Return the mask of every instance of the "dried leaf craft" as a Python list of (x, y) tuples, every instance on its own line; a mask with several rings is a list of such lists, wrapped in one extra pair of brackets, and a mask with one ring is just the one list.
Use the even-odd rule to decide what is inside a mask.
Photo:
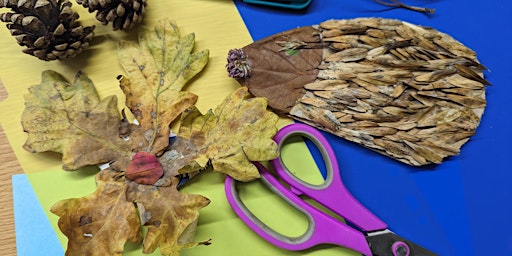
[[(94, 193), (80, 198), (65, 199), (55, 204), (50, 211), (59, 216), (59, 228), (68, 238), (67, 255), (122, 255), (126, 242), (143, 243), (143, 253), (151, 253), (159, 248), (162, 255), (179, 255), (181, 249), (209, 243), (209, 241), (194, 242), (194, 234), (200, 209), (208, 205), (210, 200), (200, 195), (186, 194), (178, 192), (179, 174), (197, 173), (211, 165), (215, 171), (226, 173), (240, 180), (249, 180), (259, 177), (256, 167), (250, 161), (274, 159), (277, 155), (277, 147), (272, 138), (276, 131), (277, 115), (267, 110), (267, 101), (263, 98), (250, 98), (246, 88), (242, 87), (231, 94), (214, 110), (203, 115), (194, 106), (198, 96), (182, 90), (186, 83), (203, 69), (208, 60), (208, 50), (194, 52), (194, 34), (180, 36), (177, 25), (166, 19), (150, 30), (141, 29), (138, 45), (128, 42), (119, 42), (119, 60), (126, 72), (126, 76), (119, 76), (120, 86), (126, 96), (126, 104), (138, 123), (129, 123), (123, 109), (119, 114), (115, 95), (100, 99), (91, 80), (83, 73), (78, 73), (72, 83), (54, 71), (43, 71), (41, 84), (31, 87), (25, 98), (25, 109), (22, 116), (22, 126), (29, 136), (23, 148), (31, 152), (52, 151), (62, 153), (63, 169), (76, 170), (84, 166), (109, 163), (109, 167), (100, 171), (96, 176), (97, 189)], [(170, 125), (179, 120), (180, 124), (176, 137), (169, 142)], [(143, 236), (142, 226), (148, 227)]]
[(431, 28), (422, 27), (397, 20), (376, 18), (358, 18), (345, 20), (329, 20), (314, 26), (294, 29), (277, 34), (229, 52), (227, 68), (230, 76), (235, 78), (255, 96), (268, 98), (270, 107), (276, 111), (359, 144), (402, 162), (415, 166), (441, 163), (445, 157), (459, 154), (461, 146), (474, 134), (485, 108), (485, 85), (490, 83), (483, 78), (484, 67), (479, 63), (474, 52), (448, 35)]

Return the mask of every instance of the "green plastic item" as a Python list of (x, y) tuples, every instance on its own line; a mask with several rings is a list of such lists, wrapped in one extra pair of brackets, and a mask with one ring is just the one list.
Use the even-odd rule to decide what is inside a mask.
[(271, 6), (286, 8), (297, 9), (302, 9), (306, 7), (310, 4), (311, 0), (273, 0), (275, 1), (267, 0), (244, 0), (242, 1), (248, 3), (253, 4), (257, 4)]

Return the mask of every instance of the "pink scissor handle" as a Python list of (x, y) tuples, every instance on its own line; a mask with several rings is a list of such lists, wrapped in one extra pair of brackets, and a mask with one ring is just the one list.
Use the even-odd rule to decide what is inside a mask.
[(250, 212), (250, 211), (239, 198), (235, 185), (235, 181), (227, 175), (225, 182), (225, 191), (228, 201), (235, 212), (242, 220), (249, 227), (260, 236), (271, 243), (284, 249), (297, 251), (307, 249), (319, 244), (333, 244), (345, 247), (359, 252), (365, 255), (372, 255), (364, 234), (356, 230), (326, 214), (308, 204), (286, 188), (259, 163), (254, 163), (260, 171), (261, 177), (261, 181), (273, 192), (307, 217), (309, 224), (307, 231), (303, 235), (296, 237), (291, 237), (285, 236), (271, 229)]
[(287, 170), (283, 162), (281, 157), (271, 160), (275, 167), (277, 175), (293, 188), (293, 191), (297, 191), (308, 196), (342, 217), (356, 226), (363, 231), (370, 231), (383, 230), (387, 228), (386, 224), (363, 206), (356, 200), (346, 188), (343, 183), (340, 175), (338, 163), (335, 155), (329, 143), (321, 133), (313, 127), (303, 124), (296, 123), (284, 127), (278, 131), (274, 138), (280, 148), (287, 138), (294, 136), (302, 136), (307, 138), (313, 142), (322, 154), (327, 172), (327, 176), (325, 182), (319, 185), (310, 184), (300, 179)]

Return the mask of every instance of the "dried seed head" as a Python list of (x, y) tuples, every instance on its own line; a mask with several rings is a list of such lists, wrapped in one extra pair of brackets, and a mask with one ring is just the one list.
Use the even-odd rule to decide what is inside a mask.
[(233, 78), (240, 79), (248, 77), (250, 77), (250, 66), (248, 57), (245, 55), (242, 49), (231, 49), (228, 53), (227, 62), (226, 67), (228, 72), (228, 76)]

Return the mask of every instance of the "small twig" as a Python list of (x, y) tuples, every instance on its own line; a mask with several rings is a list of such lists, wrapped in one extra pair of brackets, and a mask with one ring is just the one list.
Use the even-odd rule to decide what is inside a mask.
[(429, 14), (433, 14), (435, 13), (435, 9), (429, 8), (412, 6), (405, 4), (398, 0), (375, 0), (377, 3), (388, 6), (393, 7), (404, 8), (406, 9), (415, 11)]

